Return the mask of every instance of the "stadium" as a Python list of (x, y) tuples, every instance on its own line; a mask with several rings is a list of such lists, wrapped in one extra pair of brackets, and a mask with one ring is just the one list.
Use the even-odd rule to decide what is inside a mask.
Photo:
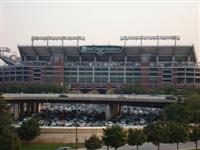
[[(72, 88), (79, 89), (99, 89), (118, 88), (124, 86), (139, 86), (149, 88), (161, 88), (167, 86), (176, 86), (177, 88), (188, 87), (200, 87), (200, 65), (198, 64), (197, 57), (195, 53), (195, 49), (193, 45), (188, 46), (182, 45), (176, 45), (176, 40), (180, 40), (180, 36), (124, 36), (119, 38), (124, 41), (124, 46), (114, 45), (79, 45), (79, 40), (85, 40), (85, 37), (81, 36), (77, 36), (65, 37), (67, 36), (54, 37), (46, 36), (40, 37), (32, 36), (32, 44), (28, 45), (19, 45), (18, 48), (20, 54), (20, 58), (14, 58), (5, 54), (5, 53), (11, 51), (7, 48), (1, 48), (0, 58), (8, 65), (0, 66), (0, 83), (44, 83), (51, 84), (68, 85)], [(129, 40), (137, 40), (141, 41), (141, 44), (136, 46), (129, 46), (125, 44)], [(159, 40), (174, 40), (174, 45), (159, 45)], [(73, 40), (77, 41), (77, 45), (71, 46), (66, 46), (63, 44), (65, 40)], [(158, 44), (147, 46), (142, 43), (147, 40), (156, 40)], [(61, 41), (61, 45), (50, 45), (49, 42), (54, 40)], [(41, 46), (34, 43), (37, 41), (46, 41), (46, 45)]]

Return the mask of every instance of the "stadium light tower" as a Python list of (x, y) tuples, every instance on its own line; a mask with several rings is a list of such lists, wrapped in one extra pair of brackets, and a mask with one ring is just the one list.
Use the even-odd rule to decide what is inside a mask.
[(73, 40), (77, 41), (77, 45), (78, 47), (79, 43), (80, 40), (84, 41), (85, 39), (85, 37), (83, 36), (32, 36), (31, 40), (32, 42), (32, 46), (34, 45), (34, 41), (45, 41), (47, 42), (47, 46), (49, 46), (49, 41), (60, 41), (62, 42), (62, 46), (64, 46), (64, 41), (68, 40), (69, 41)]
[(159, 46), (159, 41), (162, 40), (174, 40), (175, 43), (174, 44), (176, 47), (176, 41), (179, 40), (180, 40), (180, 36), (175, 35), (173, 36), (121, 36), (120, 39), (122, 41), (124, 41), (124, 46), (126, 46), (126, 41), (131, 40), (137, 40), (135, 41), (140, 40), (141, 42), (140, 41), (142, 47), (143, 42), (142, 44), (143, 40), (157, 40), (157, 46)]

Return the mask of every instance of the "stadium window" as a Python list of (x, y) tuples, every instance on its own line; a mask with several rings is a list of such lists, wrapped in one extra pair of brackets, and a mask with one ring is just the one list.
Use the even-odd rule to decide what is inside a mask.
[(97, 75), (101, 75), (101, 72), (95, 72), (95, 77)]
[(108, 76), (108, 72), (102, 72), (103, 77), (104, 76)]
[(102, 83), (108, 83), (108, 77), (102, 77)]
[(79, 68), (79, 71), (85, 71), (85, 68)]
[(110, 80), (111, 83), (116, 83), (117, 79), (116, 77), (111, 77)]
[(70, 68), (71, 71), (77, 71), (77, 68)]
[(133, 69), (131, 68), (126, 68), (126, 71), (133, 71)]
[(101, 71), (101, 68), (95, 68), (95, 71)]
[(92, 75), (94, 73), (92, 72), (86, 72), (86, 75)]
[(200, 79), (195, 79), (195, 83), (200, 83)]
[(71, 74), (72, 76), (77, 75), (77, 72), (71, 72)]
[(124, 71), (124, 68), (118, 68), (118, 71)]
[[(64, 76), (64, 82), (69, 83), (70, 83), (70, 77), (68, 76)], [(52, 79), (51, 77), (50, 79)]]
[(79, 75), (85, 75), (85, 72), (79, 72)]
[(124, 77), (118, 77), (117, 79), (117, 83), (124, 83)]
[(180, 84), (184, 84), (184, 80), (185, 82), (184, 78), (177, 78), (177, 83)]
[(108, 68), (102, 68), (102, 71), (108, 71)]
[(87, 76), (86, 79), (86, 83), (92, 83), (93, 79), (92, 76)]
[(77, 76), (73, 76), (72, 78), (71, 76), (71, 83), (77, 83)]
[(101, 77), (95, 77), (94, 80), (95, 83), (101, 83)]
[(133, 76), (133, 73), (131, 72), (126, 72), (126, 76)]
[(113, 76), (117, 76), (117, 72), (111, 72), (110, 75)]
[(111, 71), (117, 71), (117, 68), (111, 68)]
[(186, 78), (186, 83), (194, 83), (194, 78)]
[(126, 77), (126, 83), (132, 83), (132, 77)]
[(79, 76), (79, 83), (85, 83), (85, 77), (81, 76), (80, 78)]
[(140, 68), (135, 68), (132, 70), (136, 71), (140, 71)]
[(124, 72), (118, 72), (117, 75), (119, 76), (123, 76), (124, 74)]
[(92, 68), (86, 68), (86, 71), (92, 71), (94, 69)]

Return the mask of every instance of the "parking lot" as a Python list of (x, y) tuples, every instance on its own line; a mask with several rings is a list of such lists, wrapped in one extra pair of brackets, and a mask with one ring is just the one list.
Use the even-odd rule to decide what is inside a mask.
[(40, 113), (36, 114), (32, 114), (28, 115), (26, 112), (22, 114), (18, 121), (16, 122), (19, 126), (22, 122), (33, 117), (37, 118), (39, 121), (40, 126), (62, 127), (72, 127), (76, 126), (83, 127), (93, 127), (110, 126), (114, 124), (118, 124), (122, 127), (141, 126), (143, 126), (155, 120), (160, 118), (162, 113), (162, 109), (156, 108), (145, 107), (125, 106), (122, 107), (122, 114), (110, 120), (105, 120), (105, 115), (106, 105), (86, 104), (54, 104), (46, 103), (42, 105), (42, 107)]

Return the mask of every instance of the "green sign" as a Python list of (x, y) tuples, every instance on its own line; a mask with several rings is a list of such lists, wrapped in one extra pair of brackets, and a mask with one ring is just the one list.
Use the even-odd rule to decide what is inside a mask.
[(120, 53), (122, 51), (122, 47), (118, 46), (81, 46), (80, 48), (80, 52), (83, 53), (95, 53), (99, 55), (102, 55), (106, 53)]

